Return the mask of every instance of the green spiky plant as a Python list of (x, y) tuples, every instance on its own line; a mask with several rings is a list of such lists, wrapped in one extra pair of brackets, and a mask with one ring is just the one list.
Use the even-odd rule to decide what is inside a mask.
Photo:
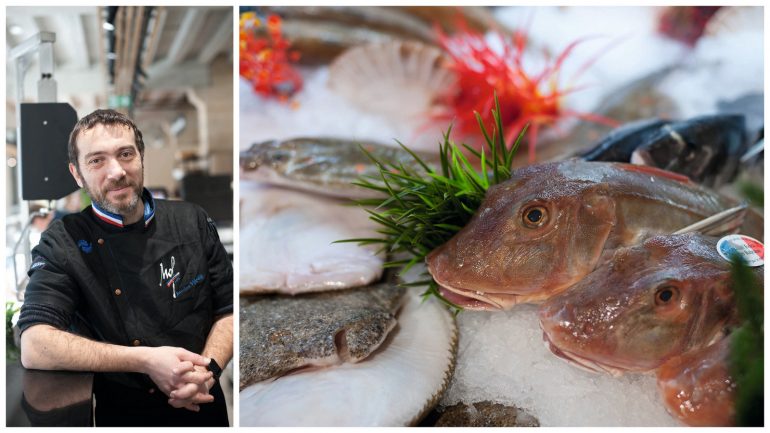
[(764, 355), (763, 306), (762, 285), (751, 269), (739, 255), (732, 257), (732, 274), (738, 311), (742, 324), (732, 335), (729, 363), (731, 374), (735, 380), (736, 390), (735, 410), (736, 416), (735, 423), (739, 426), (764, 426)]
[[(764, 426), (764, 328), (764, 318), (762, 284), (740, 256), (736, 255), (732, 259), (732, 273), (739, 316), (742, 324), (732, 335), (729, 365), (736, 384), (735, 419), (737, 426)], [(759, 208), (763, 208), (763, 188), (759, 185), (745, 182), (739, 184), (739, 188), (747, 200)]]
[[(732, 267), (732, 276), (735, 287), (735, 297), (741, 325), (733, 334), (730, 349), (730, 372), (735, 380), (736, 385), (735, 408), (735, 423), (739, 426), (763, 426), (765, 394), (764, 390), (765, 330), (764, 297), (762, 293), (762, 283), (740, 256), (731, 257)], [(764, 188), (760, 185), (746, 181), (738, 181), (738, 189), (747, 201), (760, 209), (764, 209)]]
[[(466, 225), (478, 208), (490, 186), (505, 181), (511, 177), (513, 158), (526, 131), (526, 125), (511, 146), (507, 146), (501, 120), (499, 103), (495, 95), (495, 108), (492, 113), (496, 125), (491, 134), (486, 130), (479, 112), (475, 114), (486, 145), (479, 151), (463, 143), (459, 146), (450, 139), (451, 125), (445, 133), (439, 150), (440, 166), (435, 169), (400, 142), (401, 147), (410, 153), (421, 169), (411, 169), (403, 164), (380, 160), (362, 148), (379, 169), (379, 177), (362, 178), (354, 184), (385, 194), (385, 199), (357, 199), (356, 204), (366, 207), (371, 219), (380, 225), (379, 232), (383, 237), (350, 239), (340, 242), (356, 242), (360, 244), (381, 244), (380, 251), (397, 258), (384, 264), (388, 268), (401, 268), (402, 275), (416, 264), (422, 263), (430, 252), (447, 241)], [(440, 295), (437, 284), (429, 275), (427, 279), (406, 284), (412, 286), (427, 285), (428, 289), (423, 293), (423, 297), (435, 296), (456, 313), (462, 309)], [(476, 169), (463, 152), (463, 148), (479, 161), (480, 170)]]

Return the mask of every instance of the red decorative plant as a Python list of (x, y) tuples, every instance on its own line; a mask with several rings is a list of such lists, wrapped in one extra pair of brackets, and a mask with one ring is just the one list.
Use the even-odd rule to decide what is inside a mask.
[[(239, 67), (240, 75), (251, 82), (253, 88), (258, 94), (268, 97), (273, 97), (286, 101), (289, 97), (302, 88), (302, 77), (292, 64), (297, 62), (299, 58), (299, 53), (290, 49), (290, 43), (281, 35), (281, 19), (276, 15), (268, 15), (265, 23), (253, 12), (241, 13), (239, 25)], [(264, 24), (266, 31), (258, 31)]]
[(452, 60), (450, 67), (456, 73), (458, 90), (442, 103), (444, 111), (436, 116), (445, 119), (454, 119), (457, 128), (464, 134), (472, 133), (478, 126), (475, 116), (479, 113), (484, 124), (490, 131), (493, 127), (492, 112), (495, 92), (500, 102), (503, 124), (507, 133), (505, 140), (509, 145), (524, 125), (529, 124), (527, 135), (529, 162), (535, 162), (535, 149), (540, 129), (547, 126), (552, 126), (566, 117), (575, 117), (586, 120), (615, 126), (618, 122), (590, 113), (582, 113), (567, 109), (563, 104), (563, 97), (577, 88), (559, 88), (559, 72), (563, 63), (581, 40), (570, 43), (554, 60), (546, 59), (546, 64), (539, 73), (529, 73), (524, 66), (528, 37), (525, 32), (515, 32), (509, 39), (497, 32), (503, 51), (493, 49), (483, 35), (472, 31), (463, 25), (460, 31), (450, 37), (437, 28), (440, 44)]

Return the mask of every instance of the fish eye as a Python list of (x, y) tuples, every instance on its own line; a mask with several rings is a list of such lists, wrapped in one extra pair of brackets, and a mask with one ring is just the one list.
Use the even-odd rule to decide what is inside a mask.
[(655, 304), (659, 306), (670, 304), (673, 300), (674, 301), (678, 300), (679, 296), (679, 290), (674, 286), (668, 285), (659, 288), (655, 294)]
[(272, 161), (277, 162), (283, 162), (287, 160), (288, 160), (289, 155), (284, 152), (276, 152), (271, 154), (271, 157)]
[(547, 220), (548, 215), (546, 208), (542, 206), (530, 206), (525, 209), (522, 214), (522, 219), (525, 226), (532, 228), (541, 227)]

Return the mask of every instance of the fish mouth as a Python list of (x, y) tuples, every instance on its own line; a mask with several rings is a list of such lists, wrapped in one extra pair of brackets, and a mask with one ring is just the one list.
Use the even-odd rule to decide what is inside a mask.
[(431, 266), (431, 261), (427, 260), (427, 269), (433, 279), (438, 285), (441, 296), (448, 301), (456, 305), (465, 309), (478, 310), (502, 310), (503, 306), (499, 303), (489, 298), (484, 292), (478, 291), (472, 291), (465, 289), (454, 287), (444, 281), (436, 275), (437, 273), (433, 266)]
[(552, 341), (546, 332), (543, 332), (543, 338), (545, 346), (556, 356), (566, 361), (570, 364), (587, 371), (594, 373), (608, 373), (615, 377), (622, 376), (626, 369), (590, 359), (558, 346)]
[(448, 301), (465, 309), (478, 310), (502, 310), (503, 306), (488, 297), (483, 293), (479, 292), (471, 292), (466, 290), (454, 288), (450, 286), (441, 284), (439, 282), (439, 290), (441, 295)]

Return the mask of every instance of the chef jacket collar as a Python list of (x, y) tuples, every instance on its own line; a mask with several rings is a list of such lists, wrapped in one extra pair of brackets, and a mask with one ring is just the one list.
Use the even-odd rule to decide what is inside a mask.
[[(92, 210), (96, 217), (111, 225), (119, 227), (124, 227), (123, 218), (121, 215), (110, 212), (100, 207), (94, 202), (92, 202)], [(142, 198), (144, 205), (144, 217), (145, 227), (147, 227), (153, 219), (155, 214), (155, 202), (149, 190), (143, 187)]]

